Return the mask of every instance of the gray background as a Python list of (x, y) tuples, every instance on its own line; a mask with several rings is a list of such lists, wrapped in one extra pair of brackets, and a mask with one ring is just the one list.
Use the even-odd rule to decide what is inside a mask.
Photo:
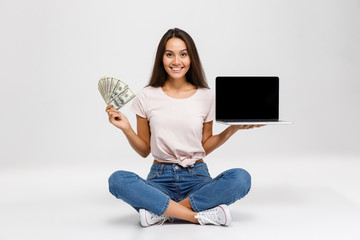
[[(213, 90), (216, 75), (278, 75), (281, 81), (280, 102), (280, 117), (294, 122), (293, 126), (271, 126), (261, 129), (239, 133), (209, 158), (230, 157), (239, 154), (360, 154), (358, 137), (360, 115), (359, 104), (360, 38), (360, 0), (304, 1), (287, 1), (283, 0), (261, 1), (183, 1), (177, 4), (167, 1), (1, 1), (0, 7), (1, 43), (0, 47), (1, 85), (0, 103), (1, 119), (1, 163), (57, 162), (62, 161), (104, 161), (112, 159), (134, 159), (139, 157), (131, 149), (122, 133), (108, 123), (104, 103), (97, 89), (97, 80), (103, 76), (113, 76), (127, 82), (136, 93), (148, 82), (157, 45), (161, 37), (169, 28), (178, 27), (187, 31), (196, 42), (209, 84)], [(132, 125), (136, 129), (135, 119), (127, 105), (122, 111), (130, 118)], [(226, 127), (215, 123), (215, 134)]]
[[(160, 239), (170, 236), (174, 239), (325, 239), (359, 239), (360, 197), (359, 125), (360, 7), (360, 0), (270, 0), (228, 1), (198, 0), (170, 1), (68, 0), (50, 1), (0, 0), (0, 223), (0, 239)], [(129, 206), (108, 193), (107, 177), (118, 168), (133, 171), (145, 178), (153, 158), (143, 159), (132, 150), (122, 132), (108, 122), (105, 105), (97, 89), (98, 79), (103, 76), (111, 76), (124, 80), (135, 93), (146, 85), (151, 74), (156, 48), (161, 37), (168, 29), (178, 27), (187, 31), (196, 42), (209, 84), (214, 90), (214, 81), (217, 75), (278, 75), (280, 79), (280, 117), (294, 122), (291, 126), (268, 126), (258, 129), (239, 131), (222, 146), (205, 158), (212, 176), (233, 167), (242, 167), (252, 174), (252, 188), (248, 196), (230, 206), (233, 222), (229, 228), (211, 226), (203, 227), (191, 224), (166, 224), (162, 227), (140, 228), (138, 214)], [(135, 117), (127, 105), (122, 109), (136, 129)], [(214, 133), (220, 133), (226, 126), (214, 123)]]
[[(136, 93), (146, 84), (149, 78), (157, 45), (161, 37), (169, 28), (178, 27), (187, 31), (196, 42), (209, 84), (214, 89), (214, 78), (219, 75), (277, 75), (281, 78), (280, 107), (280, 117), (295, 122), (292, 126), (272, 126), (257, 130), (239, 133), (213, 155), (229, 157), (235, 154), (297, 154), (360, 154), (358, 137), (359, 129), (360, 111), (358, 106), (360, 85), (359, 77), (360, 55), (360, 1), (183, 1), (176, 7), (168, 1), (2, 1), (0, 7), (1, 43), (0, 47), (1, 83), (0, 107), (1, 115), (1, 163), (76, 161), (103, 161), (126, 156), (127, 160), (138, 157), (129, 146), (124, 136), (107, 122), (104, 103), (97, 89), (97, 80), (103, 76), (112, 76), (124, 80)], [(122, 111), (129, 117), (135, 129), (135, 119), (127, 105)], [(215, 124), (215, 134), (225, 127)]]

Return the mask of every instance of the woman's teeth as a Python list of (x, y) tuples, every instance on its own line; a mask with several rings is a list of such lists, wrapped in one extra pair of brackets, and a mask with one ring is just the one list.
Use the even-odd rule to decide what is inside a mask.
[(182, 67), (177, 68), (171, 67), (172, 70), (178, 71), (182, 69)]

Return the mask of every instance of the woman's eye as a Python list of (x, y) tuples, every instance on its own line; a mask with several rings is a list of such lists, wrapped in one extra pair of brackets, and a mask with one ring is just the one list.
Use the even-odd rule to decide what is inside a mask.
[(167, 57), (171, 57), (173, 55), (171, 53), (167, 53), (166, 55)]
[(182, 53), (181, 55), (182, 57), (186, 57), (187, 55), (187, 53)]

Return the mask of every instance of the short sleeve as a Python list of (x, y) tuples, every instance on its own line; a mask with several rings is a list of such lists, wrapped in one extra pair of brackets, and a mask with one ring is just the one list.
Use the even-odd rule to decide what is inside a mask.
[(212, 91), (210, 91), (209, 102), (209, 109), (207, 114), (204, 120), (204, 122), (209, 122), (214, 120), (215, 116), (215, 102), (214, 95)]
[(143, 118), (147, 118), (146, 113), (145, 104), (145, 100), (143, 92), (140, 92), (134, 99), (134, 100), (131, 105), (130, 108), (131, 111)]

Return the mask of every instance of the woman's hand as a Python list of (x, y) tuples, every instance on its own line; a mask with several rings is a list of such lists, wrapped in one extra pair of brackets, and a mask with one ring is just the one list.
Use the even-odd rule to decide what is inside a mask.
[(124, 131), (125, 130), (129, 130), (127, 129), (131, 128), (130, 124), (127, 118), (124, 114), (119, 112), (115, 109), (109, 106), (106, 107), (106, 111), (108, 114), (110, 123), (111, 123), (115, 126)]
[(266, 125), (232, 125), (228, 128), (233, 128), (231, 129), (238, 131), (236, 130), (245, 129), (250, 129), (257, 128), (265, 126)]

